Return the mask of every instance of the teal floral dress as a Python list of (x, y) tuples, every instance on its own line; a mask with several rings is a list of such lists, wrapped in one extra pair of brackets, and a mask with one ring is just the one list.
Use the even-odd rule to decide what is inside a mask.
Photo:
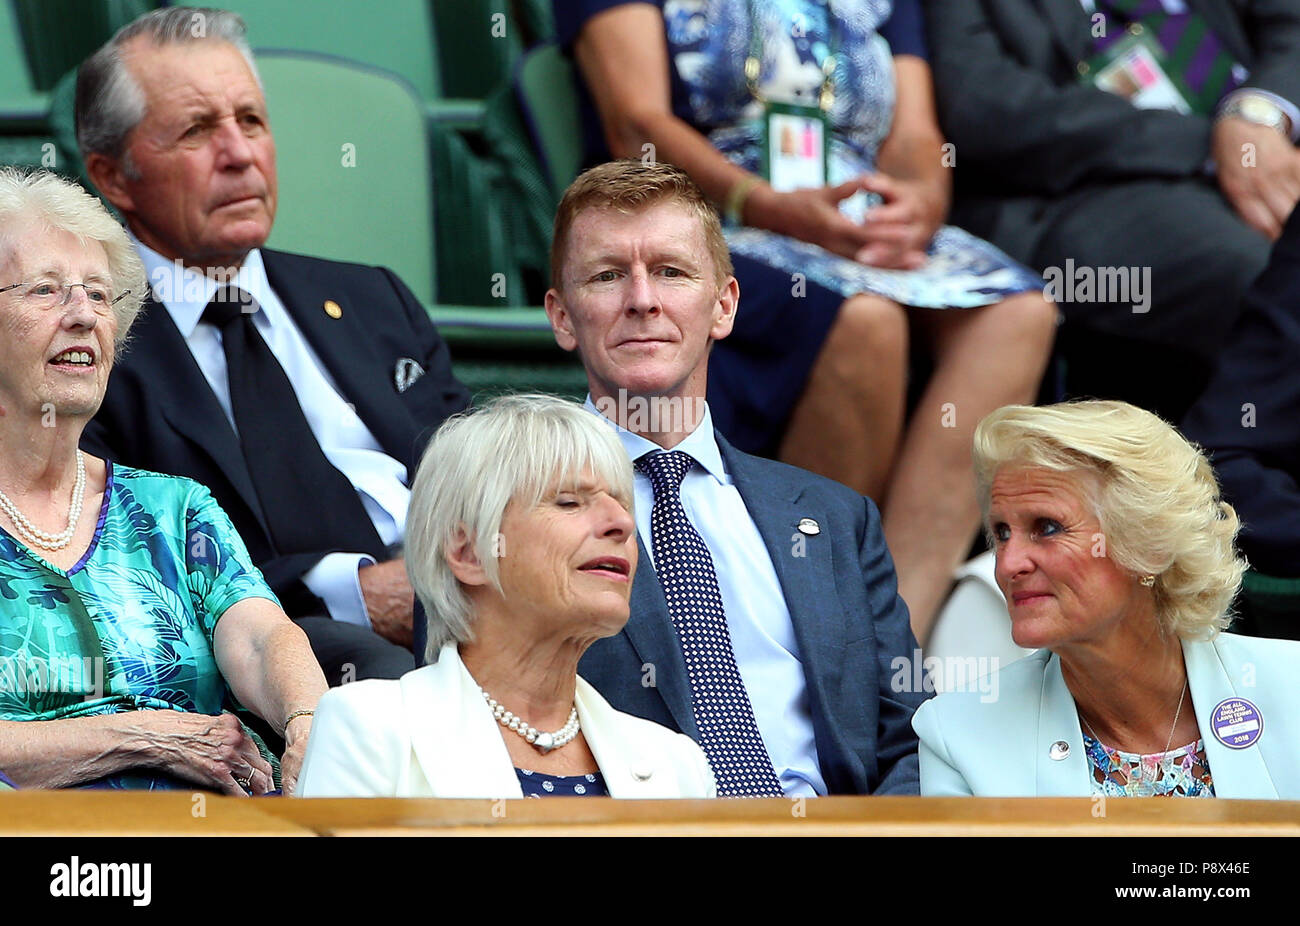
[[(215, 714), (238, 707), (221, 676), (214, 656), (213, 633), (218, 620), (231, 605), (250, 596), (276, 601), (223, 510), (205, 488), (192, 480), (108, 464), (105, 495), (93, 537), (85, 555), (67, 572), (52, 565), (0, 528), (0, 720), (43, 721), (148, 709)], [(122, 788), (196, 788), (164, 773), (142, 769), (93, 781), (87, 786)], [(269, 762), (278, 767), (262, 742), (255, 739)]]

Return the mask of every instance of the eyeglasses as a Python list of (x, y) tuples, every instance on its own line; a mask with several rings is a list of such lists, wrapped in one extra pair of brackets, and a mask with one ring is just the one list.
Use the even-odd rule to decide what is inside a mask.
[(49, 308), (66, 306), (70, 302), (73, 290), (77, 287), (83, 288), (90, 303), (97, 308), (108, 308), (132, 293), (128, 290), (123, 292), (115, 298), (111, 297), (109, 289), (104, 285), (85, 283), (57, 283), (49, 281), (34, 283), (16, 283), (0, 288), (0, 294), (24, 286), (30, 287), (27, 291), (21, 294), (24, 299), (43, 308)]

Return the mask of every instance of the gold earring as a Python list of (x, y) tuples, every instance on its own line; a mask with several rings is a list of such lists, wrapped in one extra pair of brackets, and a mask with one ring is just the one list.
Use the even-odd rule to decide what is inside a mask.
[(1154, 585), (1156, 576), (1149, 574), (1148, 575), (1142, 576), (1139, 581), (1142, 586), (1149, 588)]

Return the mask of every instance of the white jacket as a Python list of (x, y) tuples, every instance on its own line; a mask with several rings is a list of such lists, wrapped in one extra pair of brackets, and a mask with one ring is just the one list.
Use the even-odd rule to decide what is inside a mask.
[[(522, 798), (522, 791), (498, 724), (452, 643), (443, 648), (436, 663), (411, 671), (398, 680), (364, 680), (330, 690), (318, 703), (296, 794), (303, 797), (367, 797)], [(596, 759), (611, 796), (621, 798), (715, 798), (716, 785), (705, 756), (695, 742), (658, 724), (614, 710), (582, 677), (578, 677), (575, 700), (583, 735)]]

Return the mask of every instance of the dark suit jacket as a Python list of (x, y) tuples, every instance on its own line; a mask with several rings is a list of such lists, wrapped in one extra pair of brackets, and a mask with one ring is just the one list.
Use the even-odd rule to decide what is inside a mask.
[[(468, 391), (452, 376), (449, 352), (420, 303), (391, 270), (323, 260), (262, 249), (268, 280), (339, 388), (386, 453), (405, 465), (411, 477), (425, 445), (443, 419), (468, 405)], [(82, 446), (89, 452), (139, 468), (187, 476), (209, 487), (243, 538), (253, 558), (291, 616), (323, 613), (323, 605), (300, 580), (330, 549), (282, 556), (274, 547), (235, 433), (198, 365), (164, 306), (150, 297), (131, 330), (129, 346), (112, 371), (103, 404), (83, 436)], [(395, 367), (400, 358), (414, 358), (427, 372), (400, 394), (395, 386)], [(324, 312), (325, 300), (332, 300), (343, 309), (337, 320)], [(292, 448), (285, 447), (284, 466), (293, 466)]]
[[(1090, 56), (1090, 19), (1076, 0), (926, 0), (927, 24), (940, 121), (947, 138), (956, 145), (958, 189), (953, 221), (990, 239), (1021, 259), (1028, 259), (1050, 216), (1044, 212), (1053, 198), (1088, 185), (1137, 178), (1185, 178), (1201, 174), (1209, 151), (1212, 120), (1204, 116), (1135, 108), (1124, 99), (1078, 81), (1077, 62)], [(1202, 15), (1229, 52), (1252, 72), (1245, 86), (1268, 90), (1300, 106), (1300, 0), (1186, 0), (1188, 7)]]
[[(841, 484), (793, 467), (739, 452), (717, 435), (723, 459), (767, 547), (782, 588), (803, 663), (821, 771), (831, 794), (919, 794), (918, 741), (910, 722), (915, 709), (929, 696), (923, 692), (893, 691), (891, 660), (905, 656), (909, 669), (917, 648), (906, 606), (898, 596), (896, 576), (875, 505)], [(618, 709), (656, 722), (697, 738), (684, 655), (668, 613), (663, 591), (643, 547), (631, 597), (631, 618), (621, 634), (594, 643), (581, 661), (578, 672)], [(821, 532), (808, 537), (795, 529), (803, 517), (817, 521)], [(797, 537), (804, 541), (804, 556), (792, 555)], [(652, 665), (654, 686), (647, 685)]]
[(1300, 208), (1293, 213), (1274, 247), (1267, 267), (1246, 293), (1240, 317), (1223, 349), (1217, 372), (1182, 424), (1186, 435), (1210, 451), (1226, 499), (1235, 507), (1244, 524), (1239, 544), (1254, 568), (1269, 575), (1300, 578)]

